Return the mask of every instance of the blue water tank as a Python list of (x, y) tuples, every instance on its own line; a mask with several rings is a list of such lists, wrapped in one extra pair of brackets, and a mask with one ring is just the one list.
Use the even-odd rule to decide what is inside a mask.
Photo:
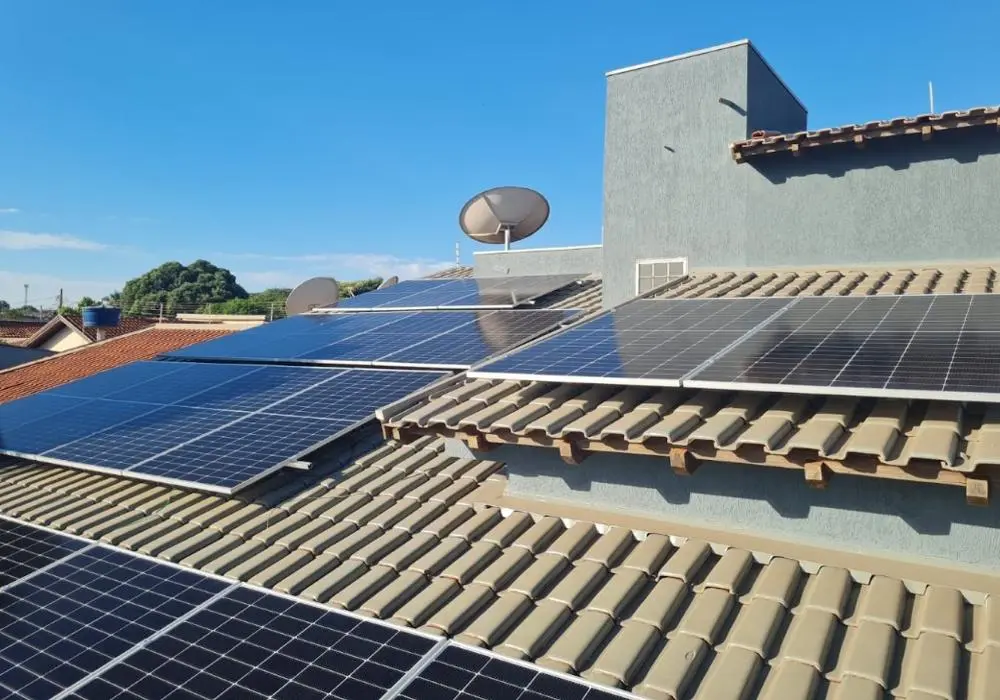
[(91, 328), (109, 328), (119, 326), (121, 310), (115, 307), (93, 306), (82, 308), (82, 318), (84, 327)]

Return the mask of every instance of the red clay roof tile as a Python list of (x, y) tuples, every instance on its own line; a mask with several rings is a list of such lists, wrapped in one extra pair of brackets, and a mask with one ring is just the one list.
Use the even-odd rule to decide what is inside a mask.
[(226, 329), (206, 329), (202, 328), (184, 329), (173, 328), (163, 329), (154, 327), (60, 354), (37, 362), (0, 372), (0, 403), (20, 398), (64, 384), (102, 371), (133, 362), (152, 358), (160, 354), (219, 337), (233, 331)]

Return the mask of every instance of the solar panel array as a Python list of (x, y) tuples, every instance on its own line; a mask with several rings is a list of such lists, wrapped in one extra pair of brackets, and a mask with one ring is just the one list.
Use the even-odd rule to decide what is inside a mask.
[(721, 349), (738, 340), (750, 330), (788, 306), (790, 299), (763, 298), (752, 300), (637, 300), (536, 344), (523, 348), (478, 369), (469, 375), (486, 378), (531, 378), (552, 381), (581, 381), (601, 383), (637, 383), (679, 387), (681, 378), (717, 354)]
[(356, 297), (339, 300), (335, 307), (326, 307), (349, 311), (380, 310), (421, 310), (440, 309), (513, 308), (567, 286), (583, 278), (580, 274), (560, 275), (517, 276), (492, 278), (408, 280), (386, 288), (365, 293)]
[(0, 406), (0, 452), (8, 454), (229, 493), (243, 487), (345, 433), (372, 416), (378, 407), (400, 399), (446, 375), (442, 372), (174, 362), (151, 361), (127, 365)]
[(474, 369), (469, 377), (699, 388), (944, 399), (1000, 402), (1000, 294), (954, 295), (945, 295), (673, 300), (638, 300)]
[(464, 369), (481, 360), (528, 341), (570, 319), (576, 312), (564, 310), (516, 310), (504, 311), (395, 312), (361, 314), (322, 314), (295, 316), (169, 353), (168, 357), (190, 360), (229, 360), (259, 362), (293, 362), (305, 364), (325, 364)]
[(1000, 401), (1000, 296), (989, 294), (975, 295), (950, 295), (802, 298), (783, 315), (760, 328), (755, 334), (685, 382), (692, 387), (744, 387), (797, 392)]
[(627, 694), (600, 690), (582, 681), (467, 649), (415, 631), (395, 627), (202, 574), (103, 545), (97, 545), (0, 518), (0, 543), (19, 542), (18, 550), (62, 555), (0, 587), (0, 695), (33, 699), (64, 697), (90, 700), (233, 699), (279, 698), (357, 700), (394, 697), (476, 699), (519, 697), (523, 700), (607, 700)]

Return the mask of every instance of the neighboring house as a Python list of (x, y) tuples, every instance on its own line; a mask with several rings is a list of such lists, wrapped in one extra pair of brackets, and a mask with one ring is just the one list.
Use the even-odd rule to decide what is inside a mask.
[[(60, 352), (84, 346), (99, 340), (98, 329), (84, 327), (81, 314), (57, 314), (29, 337), (24, 343), (26, 347), (45, 349), (55, 352)], [(131, 333), (155, 325), (155, 320), (136, 317), (123, 316), (117, 327), (101, 329), (104, 338), (108, 339)]]
[[(469, 379), (460, 373), (449, 382), (379, 412), (383, 436), (368, 432), (313, 460), (310, 470), (285, 469), (230, 497), (15, 459), (0, 475), (0, 513), (208, 573), (382, 620), (655, 699), (994, 700), (1000, 685), (1000, 508), (990, 497), (1000, 463), (1000, 410), (985, 404), (855, 397)], [(604, 244), (569, 248), (521, 249), (476, 255), (474, 276), (580, 272), (587, 280), (537, 300), (538, 308), (579, 308), (589, 315), (645, 292), (652, 298), (892, 295), (993, 293), (1000, 259), (995, 189), (1000, 147), (995, 111), (985, 110), (806, 133), (805, 109), (747, 41), (608, 74)], [(14, 370), (10, 392), (27, 383), (27, 371), (157, 332), (157, 327)], [(153, 682), (162, 662), (150, 644), (148, 677), (125, 668), (119, 683)], [(454, 697), (480, 676), (439, 677), (442, 697)], [(236, 646), (243, 628), (236, 624), (214, 642)], [(507, 688), (512, 697), (546, 697), (525, 692), (519, 673)], [(469, 276), (461, 267), (435, 276)], [(380, 643), (358, 644), (373, 655)]]

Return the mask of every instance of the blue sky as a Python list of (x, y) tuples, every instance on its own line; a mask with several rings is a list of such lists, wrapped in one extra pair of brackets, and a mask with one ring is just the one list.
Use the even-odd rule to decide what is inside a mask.
[(204, 258), (231, 268), (249, 290), (294, 283), (321, 273), (345, 279), (398, 272), (410, 277), (452, 260), (456, 241), (468, 263), (476, 246), (458, 231), (456, 213), (468, 195), (497, 184), (524, 184), (545, 192), (553, 215), (532, 246), (600, 242), (605, 71), (748, 36), (808, 107), (811, 128), (927, 111), (927, 81), (933, 79), (938, 110), (1000, 103), (994, 46), (1000, 6), (914, 3), (805, 7), (802, 3), (557, 1), (348, 3), (331, 0), (208, 2), (201, 0), (7, 0), (0, 13), (0, 298), (21, 301), (25, 282), (33, 301), (50, 304), (62, 286), (69, 298), (103, 294), (162, 261)]

